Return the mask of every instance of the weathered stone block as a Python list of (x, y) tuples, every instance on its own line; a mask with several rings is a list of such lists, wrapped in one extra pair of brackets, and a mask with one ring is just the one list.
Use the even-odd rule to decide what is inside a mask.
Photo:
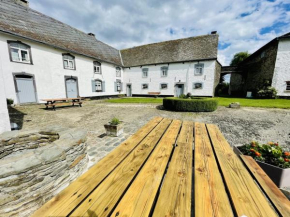
[(240, 108), (240, 103), (238, 102), (233, 103), (229, 104), (229, 108)]

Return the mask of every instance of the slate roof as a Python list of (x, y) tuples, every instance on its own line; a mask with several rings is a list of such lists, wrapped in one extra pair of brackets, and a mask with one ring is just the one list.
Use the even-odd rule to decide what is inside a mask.
[(145, 45), (122, 50), (121, 49), (121, 54), (124, 66), (127, 67), (147, 65), (164, 63), (181, 62), (196, 60), (213, 59), (217, 59), (218, 35), (214, 34), (209, 35), (205, 35), (175, 40), (167, 41)]
[(32, 9), (15, 3), (13, 0), (0, 0), (0, 31), (16, 35), (17, 36), (23, 37), (43, 43), (75, 53), (91, 57), (100, 60), (118, 65), (122, 65), (119, 50), (116, 49), (98, 40), (94, 36), (90, 36), (83, 32)]

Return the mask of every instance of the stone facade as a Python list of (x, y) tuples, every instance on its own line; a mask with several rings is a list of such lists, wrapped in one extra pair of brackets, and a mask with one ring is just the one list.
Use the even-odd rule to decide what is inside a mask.
[(30, 131), (24, 132), (18, 131), (6, 132), (0, 136), (0, 216), (28, 216), (67, 186), (72, 181), (82, 174), (86, 170), (88, 161), (87, 153), (86, 132), (61, 129), (57, 132), (49, 130), (39, 132), (35, 131)]

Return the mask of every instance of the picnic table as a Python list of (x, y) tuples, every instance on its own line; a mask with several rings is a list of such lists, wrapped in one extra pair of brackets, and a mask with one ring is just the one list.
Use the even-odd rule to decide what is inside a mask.
[(163, 217), (168, 216), (190, 217), (194, 213), (196, 217), (219, 216), (223, 217), (234, 216), (245, 216), (249, 217), (262, 216), (290, 216), (290, 205), (289, 201), (254, 161), (244, 156), (242, 160), (234, 152), (223, 136), (217, 126), (211, 124), (195, 123), (188, 121), (173, 120), (165, 118), (157, 117), (149, 122), (75, 181), (49, 201), (32, 215), (33, 217), (44, 216), (103, 216), (126, 217), (133, 216), (140, 217), (144, 216)]
[[(78, 97), (79, 98), (60, 98), (46, 99), (42, 99), (42, 101), (46, 101), (45, 105), (47, 110), (49, 106), (50, 107), (51, 107), (54, 111), (56, 106), (65, 106), (69, 105), (74, 106), (76, 104), (78, 104), (81, 108), (82, 104), (82, 98)], [(71, 102), (71, 104), (68, 103)]]

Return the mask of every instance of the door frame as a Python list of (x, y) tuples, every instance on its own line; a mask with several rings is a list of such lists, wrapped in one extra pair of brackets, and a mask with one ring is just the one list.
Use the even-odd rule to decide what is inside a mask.
[(183, 85), (183, 93), (184, 95), (185, 87), (185, 82), (176, 82), (174, 85), (174, 96), (177, 97), (177, 85)]
[(130, 87), (131, 92), (130, 97), (132, 97), (132, 84), (131, 83), (127, 83), (126, 86), (126, 94), (128, 98), (127, 91), (129, 89), (127, 89), (129, 85)]
[(76, 80), (77, 88), (77, 97), (80, 97), (79, 92), (78, 77), (76, 76), (64, 76), (64, 80), (65, 88), (66, 98), (68, 98), (67, 90), (66, 81), (70, 79), (72, 79)]
[[(14, 84), (15, 90), (16, 95), (18, 103), (21, 104), (31, 104), (40, 102), (38, 100), (37, 87), (36, 89), (35, 75), (33, 74), (28, 73), (24, 72), (14, 72), (16, 73), (12, 73), (13, 77)], [(34, 90), (35, 98), (36, 101), (35, 102), (27, 103), (21, 103), (20, 100), (18, 88), (16, 80), (17, 78), (17, 76), (26, 76), (32, 78)]]

